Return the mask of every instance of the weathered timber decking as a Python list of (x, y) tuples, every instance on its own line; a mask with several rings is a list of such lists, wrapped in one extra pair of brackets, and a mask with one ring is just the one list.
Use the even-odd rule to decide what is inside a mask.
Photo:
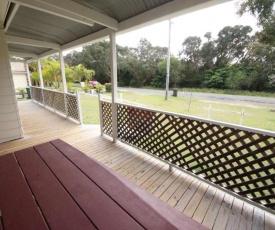
[(19, 107), (25, 134), (25, 138), (16, 141), (0, 144), (0, 155), (4, 154), (58, 138), (59, 138), (72, 145), (89, 156), (93, 157), (103, 163), (134, 183), (150, 192), (162, 200), (211, 229), (264, 229), (268, 230), (275, 229), (275, 216), (269, 214), (204, 183), (181, 171), (174, 169), (171, 173), (168, 169), (168, 165), (121, 143), (112, 143), (109, 138), (100, 136), (99, 130), (99, 126), (88, 125), (80, 126), (73, 122), (67, 120), (31, 102), (20, 102)]

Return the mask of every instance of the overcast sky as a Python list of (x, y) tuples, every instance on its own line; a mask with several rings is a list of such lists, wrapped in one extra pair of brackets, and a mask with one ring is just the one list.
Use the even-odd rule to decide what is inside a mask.
[[(228, 25), (230, 26), (241, 25), (250, 25), (253, 29), (253, 31), (259, 30), (256, 25), (257, 21), (253, 16), (247, 15), (240, 17), (236, 14), (237, 9), (236, 4), (239, 0), (235, 0), (226, 3), (202, 10), (198, 11), (172, 19), (171, 46), (171, 52), (173, 55), (177, 55), (182, 46), (182, 43), (186, 37), (191, 36), (198, 36), (202, 38), (206, 32), (212, 32), (212, 36), (216, 37), (219, 31), (224, 27)], [(168, 27), (169, 23), (168, 21), (164, 21), (144, 28), (121, 35), (117, 36), (117, 44), (122, 45), (120, 46), (136, 47), (138, 43), (141, 38), (145, 38), (151, 42), (155, 46), (159, 46), (168, 47), (168, 39), (169, 31)]]

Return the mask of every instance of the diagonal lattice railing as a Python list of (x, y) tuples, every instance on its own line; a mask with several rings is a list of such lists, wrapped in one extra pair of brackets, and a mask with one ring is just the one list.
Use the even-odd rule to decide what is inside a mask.
[[(184, 116), (182, 115), (163, 112), (121, 104), (117, 104), (117, 108), (118, 138), (122, 141), (134, 146), (144, 151), (154, 155), (179, 167), (189, 171), (207, 180), (253, 201), (275, 210), (275, 135), (274, 133), (241, 127), (233, 125)], [(107, 102), (102, 102), (103, 129), (107, 134), (111, 135), (112, 125), (111, 104)]]
[(38, 103), (42, 103), (43, 105), (43, 95), (42, 88), (34, 87), (30, 87), (31, 89), (31, 94), (32, 100), (34, 100)]
[(31, 91), (32, 99), (38, 103), (42, 104), (47, 107), (70, 118), (80, 122), (81, 124), (81, 116), (79, 103), (77, 97), (77, 95), (69, 94), (61, 92), (35, 87), (31, 87)]

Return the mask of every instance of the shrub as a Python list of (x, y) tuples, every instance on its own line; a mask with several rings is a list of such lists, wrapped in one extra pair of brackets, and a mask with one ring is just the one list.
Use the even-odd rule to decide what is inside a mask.
[(103, 85), (99, 84), (96, 86), (96, 92), (100, 93), (102, 91), (103, 87)]
[(105, 83), (105, 86), (106, 92), (111, 92), (112, 90), (112, 84), (110, 83)]
[(82, 90), (86, 93), (88, 93), (90, 89), (89, 85), (87, 81), (85, 81), (85, 84), (83, 88), (82, 86)]
[(68, 91), (72, 91), (72, 87), (73, 83), (72, 82), (68, 82), (66, 83), (67, 85), (67, 89)]
[(17, 89), (22, 96), (23, 100), (25, 97), (25, 88), (21, 87), (17, 88)]

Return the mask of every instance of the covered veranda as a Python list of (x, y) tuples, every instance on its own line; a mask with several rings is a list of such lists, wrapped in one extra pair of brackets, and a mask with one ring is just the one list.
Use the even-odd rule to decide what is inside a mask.
[[(0, 144), (0, 155), (4, 154), (59, 138), (71, 144), (86, 154), (99, 160), (122, 175), (197, 221), (210, 228), (217, 229), (274, 229), (274, 216), (269, 214), (275, 212), (267, 207), (259, 205), (255, 206), (249, 204), (233, 194), (204, 182), (193, 176), (174, 167), (170, 168), (167, 164), (152, 157), (117, 142), (117, 138), (121, 138), (118, 133), (118, 126), (123, 126), (118, 121), (118, 115), (117, 108), (125, 108), (117, 104), (116, 87), (117, 89), (116, 52), (115, 39), (117, 34), (123, 33), (147, 25), (227, 1), (208, 0), (190, 1), (179, 0), (169, 1), (156, 0), (149, 3), (124, 1), (91, 1), (37, 0), (1, 0), (0, 58)], [(37, 102), (61, 110), (67, 117), (76, 118), (81, 124), (81, 113), (69, 110), (79, 104), (77, 98), (67, 94), (63, 55), (63, 51), (102, 40), (110, 38), (111, 52), (112, 92), (112, 103), (102, 105), (108, 108), (107, 119), (101, 121), (103, 130), (93, 126), (80, 126), (64, 118), (60, 117), (31, 102), (17, 103), (9, 63), (9, 55), (25, 58), (26, 64), (33, 61), (38, 60), (41, 87), (32, 89)], [(40, 59), (59, 52), (62, 73), (64, 94), (52, 93), (44, 90)], [(262, 165), (271, 169), (274, 152), (274, 135), (268, 133), (260, 134), (260, 138), (266, 135), (271, 138), (266, 141), (271, 141), (262, 147), (245, 132), (253, 145), (260, 146), (258, 150), (251, 149), (258, 154), (263, 148), (267, 150), (268, 165)], [(265, 175), (269, 183), (260, 184), (267, 193), (255, 194), (254, 199), (264, 199), (264, 204), (274, 208), (274, 194), (270, 194), (274, 189), (274, 178), (270, 179), (270, 175)], [(57, 105), (51, 104), (52, 94), (58, 94), (57, 99), (64, 104), (61, 109)], [(145, 111), (145, 116), (153, 117), (155, 111)], [(99, 136), (103, 131), (107, 134), (111, 134), (112, 138)], [(244, 190), (255, 190), (250, 188), (244, 186)], [(244, 138), (237, 136), (240, 141)], [(134, 108), (129, 111), (138, 111)], [(246, 163), (246, 159), (240, 159)], [(247, 184), (247, 181), (240, 181)]]
[[(219, 230), (226, 229), (261, 229), (270, 230), (275, 228), (275, 217), (268, 213), (206, 183), (178, 169), (173, 169), (169, 172), (169, 166), (163, 162), (144, 153), (126, 145), (120, 142), (113, 143), (111, 138), (100, 135), (100, 127), (96, 125), (81, 125), (57, 115), (46, 109), (30, 101), (19, 103), (19, 110), (24, 129), (25, 138), (10, 142), (0, 144), (0, 156), (19, 150), (59, 138), (73, 146), (92, 158), (96, 159), (121, 175), (152, 194), (176, 209), (191, 217), (198, 222), (211, 229), (215, 229)], [(32, 119), (30, 119), (30, 113), (32, 113)]]

